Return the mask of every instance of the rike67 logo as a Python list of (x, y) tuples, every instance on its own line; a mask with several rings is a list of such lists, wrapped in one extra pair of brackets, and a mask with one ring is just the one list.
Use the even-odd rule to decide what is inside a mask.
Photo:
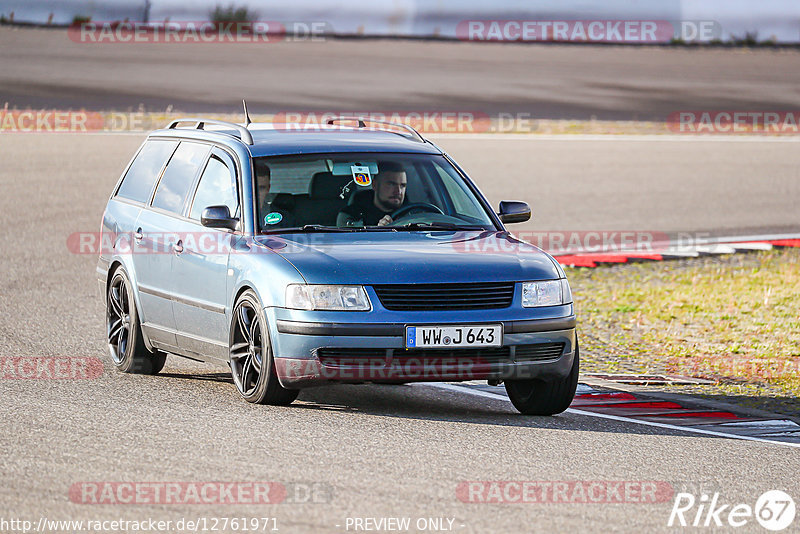
[(725, 527), (739, 528), (751, 524), (754, 518), (764, 528), (771, 531), (782, 531), (793, 523), (796, 513), (796, 505), (791, 496), (780, 490), (770, 490), (759, 496), (753, 507), (745, 503), (726, 503), (719, 493), (715, 493), (711, 496), (704, 494), (697, 498), (694, 494), (682, 492), (677, 494), (668, 521), (668, 527), (708, 527), (712, 528)]

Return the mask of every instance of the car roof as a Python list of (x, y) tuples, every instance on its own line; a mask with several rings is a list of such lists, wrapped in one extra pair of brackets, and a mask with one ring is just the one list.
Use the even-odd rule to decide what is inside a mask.
[(170, 128), (151, 132), (151, 136), (179, 137), (189, 139), (210, 140), (230, 146), (246, 147), (253, 157), (324, 153), (357, 152), (379, 152), (441, 154), (440, 150), (431, 142), (418, 139), (403, 132), (383, 129), (290, 124), (286, 125), (258, 124), (252, 123), (248, 128), (253, 140), (252, 146), (243, 142), (237, 129), (223, 127), (210, 130), (190, 128)]

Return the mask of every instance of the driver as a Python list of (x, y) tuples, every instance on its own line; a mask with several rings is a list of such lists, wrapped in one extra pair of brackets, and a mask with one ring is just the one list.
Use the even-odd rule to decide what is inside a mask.
[(407, 184), (407, 178), (403, 166), (396, 162), (380, 162), (378, 169), (378, 174), (374, 176), (371, 195), (356, 195), (353, 203), (347, 206), (337, 215), (337, 226), (385, 226), (391, 224), (393, 220), (390, 215), (404, 204)]

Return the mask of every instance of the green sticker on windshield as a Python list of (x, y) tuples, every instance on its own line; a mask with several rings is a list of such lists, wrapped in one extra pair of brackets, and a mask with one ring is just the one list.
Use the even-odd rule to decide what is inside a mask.
[(271, 212), (266, 215), (264, 220), (265, 224), (273, 225), (282, 222), (282, 215), (277, 212)]

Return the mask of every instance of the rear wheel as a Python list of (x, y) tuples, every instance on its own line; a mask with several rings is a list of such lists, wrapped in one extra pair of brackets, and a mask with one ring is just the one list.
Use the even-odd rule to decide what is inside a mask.
[(512, 403), (522, 414), (531, 415), (554, 415), (565, 411), (570, 405), (574, 397), (578, 382), (579, 368), (579, 349), (576, 341), (573, 365), (569, 374), (562, 379), (547, 381), (534, 379), (518, 380), (505, 380), (506, 391)]
[(263, 309), (253, 291), (247, 290), (239, 297), (234, 308), (231, 322), (229, 342), (230, 352), (230, 364), (233, 380), (239, 392), (245, 400), (252, 403), (278, 405), (287, 405), (294, 401), (300, 391), (283, 388), (278, 381)]
[(166, 354), (160, 351), (150, 352), (145, 345), (130, 281), (124, 270), (120, 267), (114, 271), (107, 291), (106, 320), (107, 341), (111, 358), (115, 366), (119, 371), (127, 373), (150, 374), (155, 374), (162, 370), (166, 360)]

